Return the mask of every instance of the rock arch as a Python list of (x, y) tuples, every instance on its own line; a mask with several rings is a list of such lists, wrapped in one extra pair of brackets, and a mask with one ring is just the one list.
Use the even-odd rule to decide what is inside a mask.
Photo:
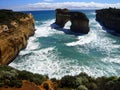
[(72, 21), (71, 22), (70, 30), (76, 33), (80, 33), (87, 34), (89, 31), (89, 21), (85, 14), (81, 12), (71, 12), (67, 9), (56, 9), (56, 19), (55, 23), (61, 28), (63, 28), (68, 21)]

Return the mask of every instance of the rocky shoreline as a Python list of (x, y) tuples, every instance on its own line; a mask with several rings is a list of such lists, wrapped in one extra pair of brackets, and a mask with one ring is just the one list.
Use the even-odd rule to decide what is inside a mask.
[(26, 14), (19, 12), (14, 12), (11, 10), (0, 10), (0, 45), (1, 43), (0, 48), (0, 65), (4, 65), (8, 64), (17, 56), (20, 51), (20, 50), (24, 49), (27, 45), (27, 41), (30, 36), (34, 35), (35, 28), (34, 25), (34, 19), (32, 15), (30, 14)]

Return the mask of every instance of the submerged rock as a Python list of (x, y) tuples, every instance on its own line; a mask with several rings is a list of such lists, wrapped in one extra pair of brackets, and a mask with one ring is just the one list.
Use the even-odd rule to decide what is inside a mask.
[(63, 28), (66, 23), (70, 20), (72, 24), (70, 27), (70, 29), (72, 32), (79, 33), (87, 34), (89, 31), (89, 21), (85, 14), (81, 12), (74, 12), (70, 11), (67, 9), (56, 9), (56, 22), (55, 23), (61, 28)]
[(11, 10), (0, 10), (0, 45), (1, 43), (0, 48), (0, 65), (3, 64), (1, 65), (9, 64), (18, 54), (20, 50), (25, 48), (27, 44), (27, 39), (28, 41), (29, 36), (34, 35), (35, 28), (34, 25), (34, 19), (32, 15), (31, 14), (27, 14), (20, 12), (14, 12)]
[(98, 21), (104, 26), (109, 29), (114, 31), (115, 32), (120, 34), (120, 9), (110, 8), (108, 9), (106, 9), (96, 10), (96, 20)]

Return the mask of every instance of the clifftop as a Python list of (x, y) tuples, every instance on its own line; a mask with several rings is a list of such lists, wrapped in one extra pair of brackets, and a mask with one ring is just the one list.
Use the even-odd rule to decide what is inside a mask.
[(11, 10), (0, 10), (0, 45), (1, 43), (0, 48), (0, 64), (9, 64), (18, 54), (20, 50), (25, 48), (27, 44), (27, 39), (28, 41), (29, 36), (33, 35), (35, 30), (34, 23), (34, 19), (32, 15), (31, 14), (27, 14), (20, 12), (14, 12)]

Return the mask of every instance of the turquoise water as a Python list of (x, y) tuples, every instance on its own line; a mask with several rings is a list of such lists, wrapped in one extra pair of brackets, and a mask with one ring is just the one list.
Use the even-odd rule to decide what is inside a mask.
[[(20, 70), (26, 70), (30, 71), (34, 73), (46, 74), (47, 75), (51, 78), (56, 77), (56, 78), (60, 78), (65, 75), (75, 75), (80, 73), (81, 72), (85, 72), (89, 75), (97, 77), (102, 76), (110, 76), (114, 75), (116, 76), (120, 76), (120, 38), (112, 35), (106, 32), (102, 27), (95, 19), (95, 11), (93, 10), (82, 10), (82, 12), (86, 13), (86, 14), (90, 21), (89, 23), (90, 25), (90, 32), (86, 35), (79, 35), (79, 36), (69, 33), (68, 30), (71, 24), (70, 22), (67, 22), (64, 28), (65, 29), (58, 30), (51, 28), (51, 23), (52, 25), (55, 21), (55, 12), (53, 11), (30, 11), (26, 13), (32, 13), (35, 19), (36, 27), (36, 31), (34, 36), (30, 37), (27, 48), (26, 49), (21, 51), (19, 55), (10, 65), (11, 66), (16, 68)], [(67, 34), (65, 33), (68, 32)]]

